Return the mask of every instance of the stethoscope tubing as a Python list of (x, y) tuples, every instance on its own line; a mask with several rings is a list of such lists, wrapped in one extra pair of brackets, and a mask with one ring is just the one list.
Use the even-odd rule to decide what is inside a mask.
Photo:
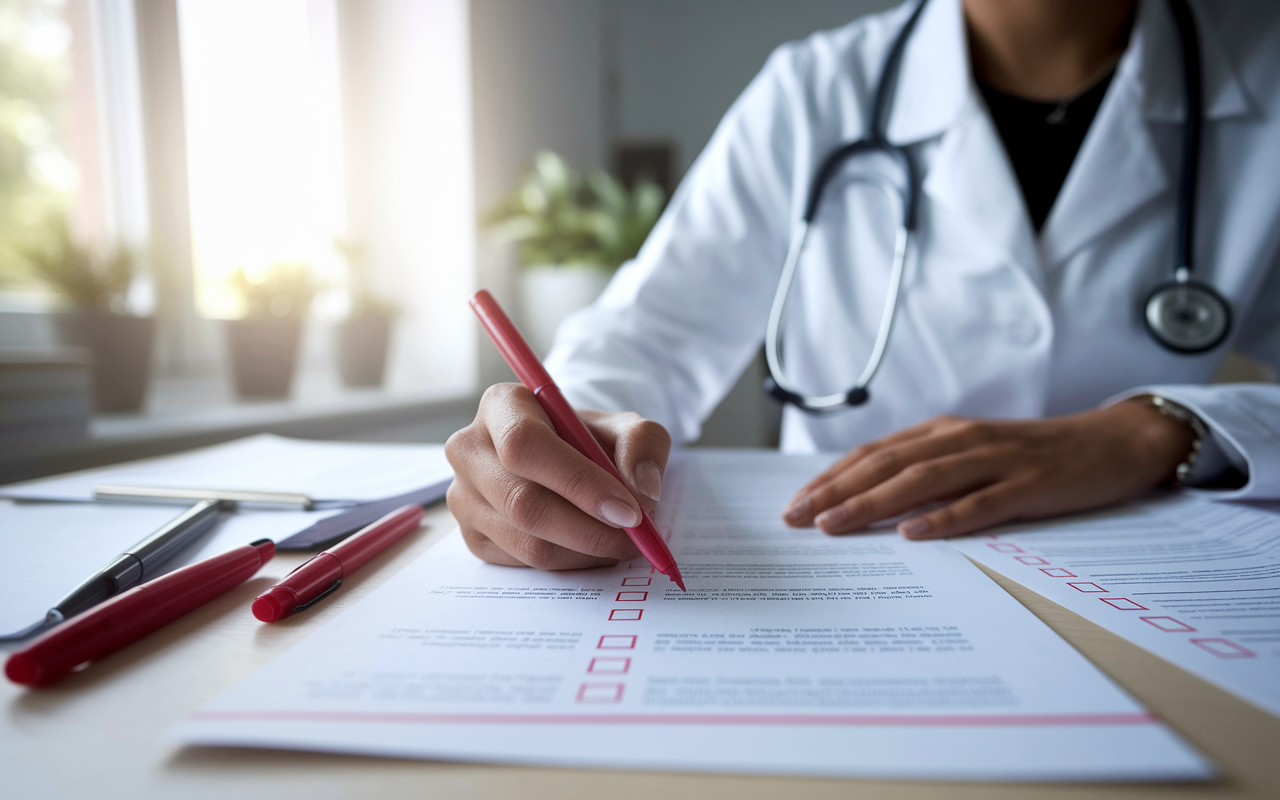
[[(899, 303), (905, 261), (915, 239), (919, 180), (916, 165), (906, 148), (889, 143), (886, 134), (892, 94), (905, 45), (928, 0), (920, 0), (892, 45), (873, 97), (870, 132), (867, 137), (838, 147), (823, 159), (809, 190), (801, 218), (794, 230), (769, 315), (765, 340), (766, 360), (770, 375), (765, 387), (770, 394), (809, 413), (831, 412), (865, 403), (869, 396), (867, 387), (884, 360)], [(824, 193), (837, 171), (855, 156), (881, 152), (898, 163), (907, 181), (902, 191), (886, 190), (902, 203), (887, 296), (871, 354), (856, 384), (849, 391), (818, 396), (806, 395), (786, 377), (782, 352), (783, 318), (790, 289)], [(1153, 338), (1165, 348), (1188, 356), (1214, 349), (1227, 339), (1233, 321), (1230, 303), (1210, 285), (1192, 279), (1196, 198), (1203, 119), (1203, 94), (1200, 50), (1194, 19), (1185, 0), (1167, 0), (1177, 29), (1183, 64), (1185, 114), (1177, 205), (1174, 278), (1155, 287), (1145, 300), (1142, 319)], [(1201, 320), (1199, 327), (1181, 320)], [(885, 189), (888, 181), (871, 181)], [(1172, 302), (1182, 304), (1165, 314)]]

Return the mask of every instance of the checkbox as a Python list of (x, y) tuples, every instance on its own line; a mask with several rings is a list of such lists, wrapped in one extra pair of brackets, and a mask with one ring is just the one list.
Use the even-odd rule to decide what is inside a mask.
[(629, 578), (624, 578), (621, 585), (625, 587), (636, 586), (650, 586), (652, 582), (652, 577), (627, 577)]
[(988, 546), (997, 552), (1006, 553), (1020, 553), (1024, 552), (1021, 548), (1014, 544), (1010, 543), (998, 542), (1000, 543), (989, 543)]
[(1016, 560), (1027, 565), (1047, 565), (1049, 562), (1044, 558), (1037, 556), (1015, 556)]
[(1196, 629), (1174, 618), (1167, 616), (1152, 616), (1148, 617), (1140, 617), (1141, 620), (1165, 632), (1195, 632)]
[(1105, 593), (1108, 591), (1095, 583), (1089, 582), (1069, 582), (1068, 585), (1081, 592), (1088, 593)]
[(648, 591), (622, 591), (617, 594), (616, 601), (638, 602), (642, 602), (647, 600)]
[(626, 674), (629, 670), (631, 662), (631, 658), (627, 657), (598, 657), (591, 660), (587, 669), (587, 673), (598, 674), (607, 674), (611, 675)]
[(1191, 643), (1220, 658), (1228, 659), (1249, 658), (1254, 658), (1257, 654), (1229, 640), (1222, 638), (1205, 638), (1201, 639), (1190, 639)]
[(1069, 577), (1077, 577), (1076, 575), (1063, 568), (1041, 568), (1041, 572), (1050, 577), (1064, 578)]
[(620, 702), (624, 693), (625, 684), (619, 683), (583, 683), (579, 688), (576, 699), (578, 703), (595, 704), (610, 704)]
[(633, 635), (602, 635), (598, 643), (597, 649), (635, 649), (638, 637)]
[(1147, 608), (1132, 600), (1127, 598), (1099, 598), (1105, 603), (1119, 610), (1148, 610)]
[(613, 609), (610, 614), (608, 619), (612, 621), (637, 621), (641, 619), (643, 612), (641, 609)]

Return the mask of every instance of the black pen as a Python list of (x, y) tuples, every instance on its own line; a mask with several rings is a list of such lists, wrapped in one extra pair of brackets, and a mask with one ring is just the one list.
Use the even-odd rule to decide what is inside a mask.
[(161, 564), (169, 559), (193, 540), (211, 528), (218, 520), (224, 504), (217, 501), (201, 501), (119, 555), (84, 581), (50, 609), (45, 618), (23, 630), (7, 635), (0, 635), (0, 642), (19, 641), (48, 629), (152, 577)]

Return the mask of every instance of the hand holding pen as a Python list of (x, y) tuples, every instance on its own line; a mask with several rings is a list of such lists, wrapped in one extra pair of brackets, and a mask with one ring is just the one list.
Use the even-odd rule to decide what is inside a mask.
[[(652, 524), (647, 518), (661, 496), (662, 476), (670, 450), (670, 438), (663, 426), (630, 413), (578, 412), (576, 417), (603, 450), (608, 467), (601, 466), (562, 437), (561, 422), (548, 413), (533, 390), (544, 384), (539, 375), (520, 375), (530, 385), (498, 384), (486, 392), (475, 422), (452, 437), (445, 449), (456, 475), (447, 500), (472, 553), (492, 563), (548, 569), (567, 569), (600, 566), (640, 556), (642, 552), (624, 530)], [(521, 356), (496, 342), (513, 368), (524, 361), (537, 364), (531, 353)], [(486, 304), (491, 314), (496, 307), (486, 293), (479, 293), (474, 305)], [(512, 326), (507, 342), (522, 341)]]

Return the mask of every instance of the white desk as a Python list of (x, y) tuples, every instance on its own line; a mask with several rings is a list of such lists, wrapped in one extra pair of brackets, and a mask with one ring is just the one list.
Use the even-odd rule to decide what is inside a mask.
[(285, 650), (311, 630), (372, 590), (441, 538), (454, 524), (445, 507), (429, 511), (424, 531), (409, 537), (366, 567), (338, 593), (308, 613), (271, 626), (258, 624), (248, 612), (250, 600), (306, 557), (298, 554), (279, 555), (258, 577), (198, 611), (50, 689), (29, 692), (3, 681), (0, 691), (5, 710), (0, 735), (0, 798), (130, 798), (236, 798), (434, 798), (441, 800), (464, 797), (537, 799), (714, 798), (929, 798), (1280, 798), (1280, 721), (997, 576), (993, 578), (1221, 766), (1225, 779), (1209, 785), (1036, 785), (925, 783), (713, 776), (542, 769), (391, 760), (270, 751), (179, 748), (160, 740), (163, 731)]

